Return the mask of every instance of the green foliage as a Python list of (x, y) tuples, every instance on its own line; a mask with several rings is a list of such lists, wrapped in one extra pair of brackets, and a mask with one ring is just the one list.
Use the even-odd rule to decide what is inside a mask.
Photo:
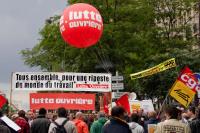
[[(83, 49), (74, 48), (65, 43), (62, 38), (59, 31), (59, 16), (50, 17), (40, 32), (41, 39), (36, 46), (31, 49), (26, 49), (21, 51), (25, 64), (31, 67), (39, 66), (43, 71), (60, 71), (83, 72), (97, 72), (97, 66), (101, 66), (104, 70), (106, 72), (117, 70), (125, 77), (125, 86), (127, 91), (134, 91), (141, 95), (145, 95), (152, 98), (160, 96), (164, 96), (175, 80), (179, 71), (183, 66), (188, 65), (195, 71), (199, 71), (200, 60), (199, 55), (199, 48), (197, 44), (197, 40), (192, 33), (192, 26), (191, 22), (194, 17), (193, 14), (190, 14), (192, 10), (197, 13), (196, 4), (196, 0), (83, 0), (70, 0), (69, 3), (85, 2), (94, 5), (100, 12), (104, 21), (104, 29), (102, 39), (94, 46)], [(176, 58), (178, 66), (164, 72), (140, 79), (134, 80), (130, 80), (129, 74), (136, 72), (152, 67), (172, 57)], [(110, 65), (115, 67), (110, 69)]]

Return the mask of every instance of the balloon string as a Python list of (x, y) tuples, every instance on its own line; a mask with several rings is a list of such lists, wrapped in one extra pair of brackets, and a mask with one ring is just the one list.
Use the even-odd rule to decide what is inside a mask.
[(99, 58), (98, 57), (100, 64), (101, 62), (100, 66), (102, 63), (102, 67), (105, 68), (103, 69), (107, 71), (107, 73), (111, 73), (109, 72), (109, 68), (108, 70), (107, 67), (105, 63), (105, 60), (104, 60), (99, 52), (99, 50), (95, 50), (98, 52), (96, 52)]
[[(109, 69), (110, 65), (109, 67), (109, 61), (105, 56), (101, 57), (103, 58), (104, 64), (108, 72), (110, 73)], [(101, 49), (101, 51), (102, 51), (102, 50)], [(103, 53), (102, 54), (103, 56)]]
[[(99, 63), (102, 63), (98, 65), (101, 65), (102, 64), (103, 69), (106, 70), (107, 73), (111, 73), (110, 72), (106, 63), (105, 62), (105, 61), (99, 52), (99, 51), (95, 46), (95, 49), (94, 53), (99, 61)], [(96, 51), (96, 52), (95, 53), (95, 51)]]
[[(101, 53), (103, 57), (104, 60), (105, 58), (104, 62), (105, 60), (105, 65), (107, 69), (108, 67), (108, 70), (110, 73), (109, 68), (110, 67), (112, 67), (112, 63), (109, 57), (103, 50), (101, 47), (102, 47), (101, 43), (98, 44), (100, 45), (98, 45)], [(109, 65), (110, 65), (111, 66), (109, 66)]]
[(110, 73), (109, 68), (109, 62), (111, 62), (108, 57), (108, 55), (107, 57), (103, 50), (100, 46), (99, 44), (99, 48), (102, 55), (103, 60), (104, 58), (104, 63), (106, 67), (108, 72)]
[(109, 73), (110, 71), (109, 70), (109, 66), (108, 62), (110, 62), (106, 56), (105, 57), (104, 53), (102, 49), (100, 49), (100, 53), (102, 56), (103, 61), (106, 68)]
[(62, 69), (61, 67), (62, 71), (65, 71), (65, 63), (66, 55), (66, 51), (67, 43), (65, 41), (64, 52), (64, 57), (62, 61)]

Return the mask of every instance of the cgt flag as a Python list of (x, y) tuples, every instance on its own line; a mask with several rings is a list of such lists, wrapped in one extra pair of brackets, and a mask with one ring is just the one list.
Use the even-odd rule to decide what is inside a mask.
[(192, 101), (195, 95), (195, 92), (188, 88), (185, 84), (180, 81), (177, 80), (175, 83), (174, 87), (172, 87), (172, 89), (170, 93), (171, 96), (184, 106), (187, 107), (188, 107), (188, 106)]
[(197, 85), (197, 80), (194, 75), (192, 71), (187, 67), (185, 67), (181, 72), (181, 73), (172, 87), (170, 93), (171, 96), (175, 99), (181, 104), (186, 107), (188, 107), (188, 106), (192, 101), (196, 93), (196, 90), (198, 86)]
[(190, 68), (186, 66), (181, 72), (181, 73), (178, 78), (178, 80), (184, 83), (184, 84), (195, 92), (197, 92), (199, 88), (198, 84), (198, 80), (194, 73), (189, 69)]
[(198, 89), (196, 89), (198, 96), (199, 99), (200, 97), (200, 73), (196, 73), (194, 74), (197, 80), (198, 80), (197, 82), (198, 86), (197, 84)]
[(128, 113), (129, 115), (130, 113), (130, 106), (128, 98), (128, 94), (125, 94), (122, 96), (116, 101), (115, 102), (117, 106), (122, 106)]
[(1, 108), (6, 104), (7, 100), (4, 96), (0, 95), (0, 108)]

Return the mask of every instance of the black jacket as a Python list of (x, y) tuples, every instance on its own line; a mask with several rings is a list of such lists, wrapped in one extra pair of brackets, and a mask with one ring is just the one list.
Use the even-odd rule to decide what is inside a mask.
[(192, 120), (189, 124), (191, 129), (191, 133), (200, 133), (200, 119), (194, 119), (196, 120)]
[[(9, 126), (2, 120), (0, 118), (0, 125), (2, 125), (8, 127), (8, 129), (9, 129), (11, 133), (19, 133), (13, 129)], [(0, 133), (1, 133), (1, 132), (0, 131)]]
[(50, 119), (49, 121), (46, 117), (45, 119), (45, 116), (39, 116), (34, 120), (33, 121), (31, 125), (31, 133), (48, 133), (48, 131), (50, 124)]
[(109, 122), (104, 125), (102, 133), (132, 133), (130, 129), (128, 124), (124, 121), (118, 118), (111, 118), (110, 121), (111, 122)]
[(11, 133), (8, 127), (5, 126), (0, 124), (0, 133)]

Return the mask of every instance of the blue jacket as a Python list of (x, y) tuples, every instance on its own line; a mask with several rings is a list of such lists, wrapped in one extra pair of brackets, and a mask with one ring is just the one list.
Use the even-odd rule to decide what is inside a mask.
[(116, 118), (111, 118), (110, 121), (111, 122), (109, 122), (104, 125), (102, 133), (132, 133), (130, 129), (128, 124), (124, 121), (120, 119), (115, 117)]
[(148, 133), (148, 124), (155, 124), (159, 123), (159, 120), (155, 118), (150, 118), (149, 120), (145, 121), (144, 126), (144, 133)]

